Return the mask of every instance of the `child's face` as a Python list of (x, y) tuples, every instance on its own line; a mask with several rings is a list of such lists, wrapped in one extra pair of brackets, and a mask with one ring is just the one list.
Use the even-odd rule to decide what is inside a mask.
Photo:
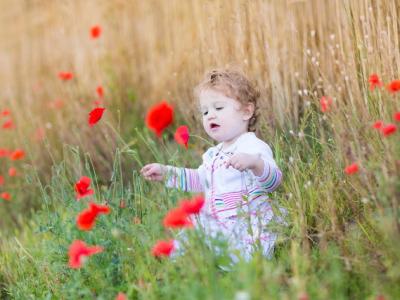
[(204, 129), (210, 137), (219, 142), (228, 142), (234, 139), (243, 133), (247, 132), (248, 122), (254, 112), (250, 109), (243, 109), (241, 103), (234, 99), (226, 96), (222, 93), (211, 89), (207, 89), (200, 92), (199, 97), (200, 107), (202, 115)]

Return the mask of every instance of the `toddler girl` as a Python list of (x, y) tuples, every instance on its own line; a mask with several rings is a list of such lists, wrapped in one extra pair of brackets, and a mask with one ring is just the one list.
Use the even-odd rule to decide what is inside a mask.
[(166, 186), (192, 192), (203, 192), (205, 196), (205, 203), (196, 222), (196, 226), (201, 226), (205, 233), (211, 237), (221, 236), (225, 237), (231, 250), (239, 250), (244, 259), (249, 260), (256, 246), (261, 246), (262, 252), (267, 258), (271, 256), (276, 238), (276, 234), (269, 232), (265, 226), (273, 219), (273, 213), (268, 198), (267, 193), (274, 191), (281, 183), (282, 175), (274, 160), (270, 147), (256, 136), (254, 132), (257, 118), (257, 103), (260, 93), (254, 86), (241, 72), (233, 70), (214, 70), (206, 74), (205, 79), (195, 89), (195, 94), (199, 101), (204, 129), (211, 138), (219, 144), (210, 148), (202, 155), (202, 164), (196, 169), (192, 169), (152, 163), (143, 167), (141, 173), (145, 179), (155, 181), (165, 181)]

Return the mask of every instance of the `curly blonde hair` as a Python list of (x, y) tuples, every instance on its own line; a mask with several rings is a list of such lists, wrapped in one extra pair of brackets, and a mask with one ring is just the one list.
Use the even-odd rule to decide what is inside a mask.
[(251, 82), (244, 73), (237, 69), (213, 69), (205, 74), (203, 81), (198, 84), (193, 91), (198, 100), (201, 91), (208, 89), (212, 89), (222, 93), (227, 96), (236, 100), (241, 104), (246, 105), (250, 103), (254, 103), (254, 111), (253, 116), (249, 119), (248, 130), (254, 132), (256, 131), (256, 125), (258, 117), (258, 100), (260, 96), (260, 92), (256, 85)]

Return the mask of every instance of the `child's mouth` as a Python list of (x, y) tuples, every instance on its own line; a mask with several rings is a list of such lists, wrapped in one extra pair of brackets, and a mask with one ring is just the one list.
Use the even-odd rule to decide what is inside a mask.
[(210, 129), (213, 130), (215, 130), (219, 128), (221, 126), (215, 123), (211, 123), (210, 125)]

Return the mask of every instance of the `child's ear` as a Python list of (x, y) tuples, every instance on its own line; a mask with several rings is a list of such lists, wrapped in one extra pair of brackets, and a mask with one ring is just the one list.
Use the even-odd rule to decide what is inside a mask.
[(243, 120), (246, 121), (250, 119), (253, 116), (255, 109), (254, 103), (249, 103), (243, 106), (243, 112), (244, 112), (243, 116)]

